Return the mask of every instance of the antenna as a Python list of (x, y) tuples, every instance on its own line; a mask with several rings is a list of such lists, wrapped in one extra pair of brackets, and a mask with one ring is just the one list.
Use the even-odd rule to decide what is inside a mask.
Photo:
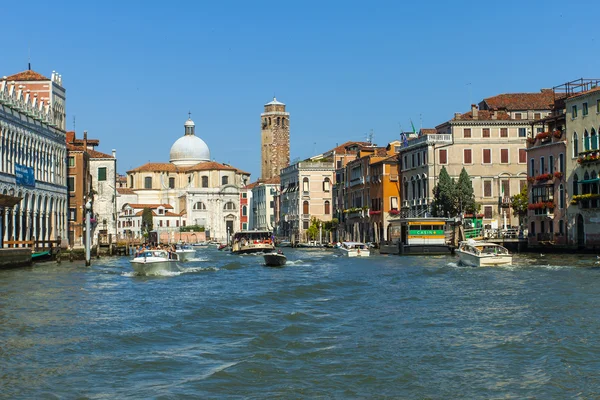
[(371, 145), (373, 143), (373, 139), (374, 133), (372, 128), (368, 136), (368, 141)]
[(420, 114), (420, 130), (422, 130), (422, 114)]
[(76, 127), (76, 117), (74, 114), (73, 119), (73, 130), (75, 133), (76, 129), (75, 129)]
[(31, 54), (29, 42), (28, 44), (28, 70), (31, 70)]

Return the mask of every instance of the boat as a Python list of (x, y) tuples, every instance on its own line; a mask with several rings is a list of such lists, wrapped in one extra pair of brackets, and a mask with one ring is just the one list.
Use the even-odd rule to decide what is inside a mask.
[(512, 263), (512, 256), (506, 248), (496, 243), (481, 241), (476, 241), (470, 238), (469, 240), (460, 242), (459, 247), (455, 251), (459, 259), (460, 264), (473, 267), (492, 266), (508, 265)]
[(277, 247), (293, 247), (292, 242), (288, 240), (282, 240), (284, 241), (280, 241), (277, 245)]
[(273, 252), (275, 248), (274, 241), (272, 237), (272, 232), (267, 230), (245, 230), (234, 233), (231, 249), (231, 252), (235, 254), (242, 254), (267, 252), (268, 253)]
[(170, 252), (163, 250), (144, 250), (136, 254), (134, 259), (130, 261), (135, 273), (142, 275), (151, 275), (156, 274), (160, 271), (178, 271), (179, 269), (177, 266), (178, 257), (176, 253)]
[(52, 256), (51, 251), (47, 251), (36, 252), (32, 253), (32, 261), (36, 261), (37, 262), (50, 260)]
[(352, 257), (370, 257), (370, 252), (369, 248), (366, 244), (359, 242), (342, 242), (336, 249), (337, 253), (343, 256)]
[(218, 250), (221, 251), (226, 251), (230, 250), (230, 248), (228, 244), (224, 243), (218, 245)]
[(196, 242), (198, 243), (193, 243), (192, 246), (195, 247), (204, 247), (208, 246), (208, 242)]
[(265, 265), (268, 266), (276, 267), (283, 266), (286, 264), (287, 259), (285, 255), (280, 251), (276, 253), (265, 253), (263, 256), (265, 261)]
[(191, 246), (187, 244), (180, 244), (176, 245), (176, 254), (178, 255), (179, 261), (185, 262), (192, 258), (195, 254), (196, 250)]

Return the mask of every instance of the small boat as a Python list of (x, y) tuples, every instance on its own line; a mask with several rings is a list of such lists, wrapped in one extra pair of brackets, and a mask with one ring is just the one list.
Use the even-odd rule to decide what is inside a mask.
[(369, 248), (366, 244), (359, 242), (342, 242), (339, 247), (336, 248), (336, 252), (342, 256), (353, 257), (370, 257), (370, 252)]
[(208, 246), (208, 242), (196, 242), (198, 243), (193, 243), (192, 246), (195, 247), (204, 247)]
[(240, 231), (235, 233), (232, 241), (231, 252), (235, 254), (261, 253), (269, 253), (274, 251), (275, 249), (274, 241), (272, 237), (272, 232), (267, 230), (254, 230), (250, 231), (246, 230), (247, 231)]
[(280, 241), (277, 245), (277, 247), (293, 247), (291, 241), (287, 240), (282, 240), (284, 241)]
[(144, 250), (137, 254), (134, 259), (130, 261), (135, 273), (142, 275), (151, 275), (156, 274), (160, 271), (178, 271), (179, 269), (177, 266), (178, 257), (176, 253), (170, 253), (164, 250)]
[(191, 246), (187, 244), (182, 244), (180, 245), (176, 245), (176, 254), (178, 255), (179, 261), (185, 262), (192, 258), (195, 254), (196, 250)]
[(506, 248), (498, 244), (470, 239), (471, 240), (460, 242), (459, 248), (455, 250), (461, 264), (474, 267), (508, 265), (512, 263), (512, 256)]
[(218, 250), (222, 251), (226, 251), (230, 250), (230, 246), (227, 244), (219, 244), (218, 246)]
[(286, 263), (287, 259), (285, 255), (281, 252), (276, 252), (278, 253), (265, 253), (263, 256), (265, 261), (265, 265), (267, 266), (271, 266), (275, 267), (284, 266)]
[(47, 251), (36, 252), (32, 253), (32, 261), (36, 261), (38, 262), (43, 261), (50, 260), (52, 256), (51, 252), (49, 250)]

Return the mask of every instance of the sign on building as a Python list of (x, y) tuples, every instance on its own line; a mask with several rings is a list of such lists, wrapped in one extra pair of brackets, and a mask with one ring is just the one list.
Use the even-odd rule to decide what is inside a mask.
[(35, 183), (34, 172), (33, 168), (18, 164), (15, 164), (15, 172), (16, 184), (22, 186), (35, 187)]

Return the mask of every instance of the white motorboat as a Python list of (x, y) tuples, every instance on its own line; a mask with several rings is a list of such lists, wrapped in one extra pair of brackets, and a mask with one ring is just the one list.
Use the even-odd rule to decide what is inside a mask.
[(265, 265), (267, 266), (271, 266), (276, 267), (285, 265), (287, 260), (286, 256), (281, 252), (276, 252), (278, 253), (265, 253), (263, 256), (265, 261)]
[(460, 242), (459, 248), (455, 250), (461, 264), (474, 267), (508, 265), (512, 263), (512, 256), (506, 248), (498, 244), (470, 239), (471, 240)]
[(196, 250), (190, 245), (186, 244), (182, 244), (180, 245), (176, 245), (176, 254), (178, 255), (179, 261), (185, 262), (194, 257)]
[(250, 231), (246, 230), (237, 232), (234, 234), (231, 247), (231, 252), (235, 254), (242, 254), (266, 252), (272, 252), (275, 248), (274, 241), (272, 237), (272, 232), (267, 230), (254, 230)]
[(339, 255), (350, 257), (370, 257), (370, 252), (369, 247), (365, 244), (360, 242), (342, 242), (335, 250)]
[(178, 257), (176, 253), (170, 253), (164, 250), (144, 250), (137, 254), (134, 259), (130, 261), (134, 271), (136, 274), (147, 275), (153, 275), (158, 273), (161, 271), (178, 271), (179, 269), (177, 265)]

